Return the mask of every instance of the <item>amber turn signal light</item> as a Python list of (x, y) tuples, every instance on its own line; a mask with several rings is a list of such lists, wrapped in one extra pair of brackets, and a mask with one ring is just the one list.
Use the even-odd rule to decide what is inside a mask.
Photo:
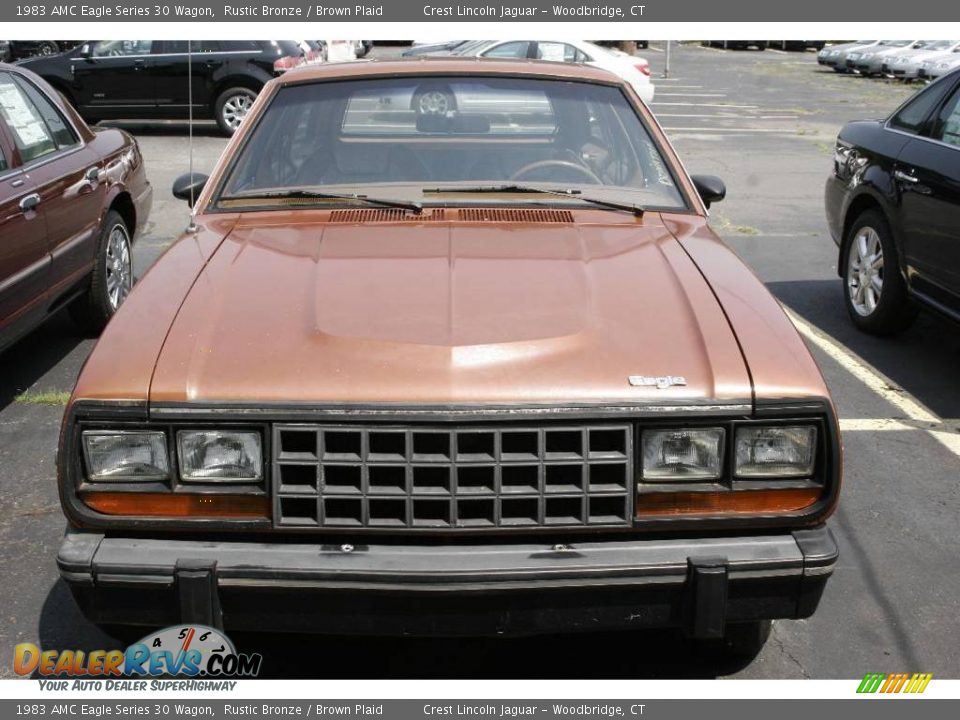
[(692, 492), (668, 493), (641, 493), (636, 499), (636, 513), (637, 517), (673, 515), (708, 515), (732, 513), (747, 514), (763, 514), (801, 510), (814, 504), (821, 496), (822, 488), (800, 488), (756, 491)]
[(112, 515), (195, 518), (209, 517), (218, 518), (238, 518), (249, 519), (269, 517), (269, 499), (264, 496), (214, 494), (184, 494), (89, 492), (81, 495), (82, 501), (89, 507), (103, 514)]

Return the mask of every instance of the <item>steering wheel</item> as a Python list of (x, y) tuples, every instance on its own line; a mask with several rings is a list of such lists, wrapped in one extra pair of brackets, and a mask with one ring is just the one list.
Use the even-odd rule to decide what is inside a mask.
[(554, 167), (568, 170), (572, 170), (587, 178), (593, 184), (604, 184), (602, 179), (596, 175), (593, 171), (583, 165), (572, 161), (562, 160), (544, 160), (532, 162), (526, 165), (514, 172), (510, 179), (516, 181), (522, 180), (528, 175), (545, 168)]

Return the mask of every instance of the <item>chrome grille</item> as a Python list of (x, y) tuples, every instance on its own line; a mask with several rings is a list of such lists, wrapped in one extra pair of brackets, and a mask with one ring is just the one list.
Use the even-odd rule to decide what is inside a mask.
[(630, 524), (633, 468), (633, 438), (631, 425), (598, 423), (589, 425), (434, 427), (285, 424), (273, 427), (273, 459), (274, 516), (277, 527), (317, 528), (462, 529), (591, 526), (622, 526)]

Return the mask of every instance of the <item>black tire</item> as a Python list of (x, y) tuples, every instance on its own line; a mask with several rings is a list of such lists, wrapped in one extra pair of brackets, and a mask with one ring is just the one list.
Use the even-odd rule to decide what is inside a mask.
[(456, 99), (450, 88), (445, 85), (424, 86), (418, 89), (411, 102), (411, 109), (415, 111), (418, 116), (429, 115), (444, 117), (457, 109)]
[(214, 118), (221, 130), (227, 135), (232, 135), (239, 127), (243, 119), (257, 97), (257, 92), (246, 87), (239, 86), (226, 89), (218, 97), (215, 104)]
[(53, 41), (42, 41), (37, 44), (35, 52), (36, 56), (48, 56), (56, 54), (60, 52), (60, 49), (57, 43)]
[[(98, 335), (128, 295), (133, 283), (132, 251), (131, 234), (122, 217), (112, 210), (107, 213), (98, 241), (94, 268), (87, 291), (70, 304), (70, 312), (73, 319), (82, 329)], [(119, 252), (115, 243), (125, 244), (126, 252)]]
[[(905, 330), (915, 319), (917, 311), (910, 299), (906, 282), (900, 270), (899, 256), (887, 220), (878, 209), (870, 209), (860, 214), (851, 224), (843, 243), (841, 256), (844, 298), (848, 313), (855, 326), (865, 332), (876, 335), (892, 335)], [(876, 262), (864, 263), (863, 257), (876, 258), (875, 246), (880, 249), (879, 268)], [(879, 278), (879, 287), (874, 281), (874, 277)], [(856, 272), (861, 266), (864, 272)]]

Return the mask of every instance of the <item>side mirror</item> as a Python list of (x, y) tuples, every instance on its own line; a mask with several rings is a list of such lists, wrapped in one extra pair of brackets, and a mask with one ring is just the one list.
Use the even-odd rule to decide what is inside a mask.
[(208, 179), (208, 176), (200, 173), (186, 173), (181, 175), (173, 182), (172, 193), (177, 199), (187, 201), (192, 208), (194, 202), (203, 190)]
[(707, 208), (709, 209), (713, 203), (722, 201), (726, 195), (726, 187), (724, 181), (718, 177), (709, 175), (693, 175), (691, 179), (699, 195)]
[(92, 45), (86, 42), (81, 48), (78, 56), (86, 60), (91, 60), (93, 54)]

